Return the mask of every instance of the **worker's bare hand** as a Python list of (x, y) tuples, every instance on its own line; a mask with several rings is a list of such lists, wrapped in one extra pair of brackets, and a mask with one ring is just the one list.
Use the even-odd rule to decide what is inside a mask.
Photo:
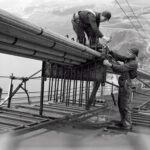
[(104, 65), (109, 67), (113, 66), (112, 65), (106, 58), (103, 62)]

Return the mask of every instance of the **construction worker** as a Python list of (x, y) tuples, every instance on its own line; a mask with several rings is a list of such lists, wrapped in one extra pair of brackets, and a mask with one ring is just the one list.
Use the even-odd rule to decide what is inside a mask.
[(72, 22), (73, 28), (77, 36), (77, 41), (80, 43), (85, 45), (86, 43), (86, 41), (85, 32), (88, 38), (89, 42), (89, 43), (91, 47), (96, 45), (98, 43), (98, 39), (101, 38), (103, 38), (106, 42), (110, 41), (110, 37), (108, 37), (104, 36), (100, 30), (99, 31), (99, 26), (101, 22), (103, 22), (108, 21), (111, 17), (111, 13), (107, 11), (103, 11), (102, 13), (97, 12), (87, 9), (86, 10), (80, 11), (79, 11), (73, 15)]
[(104, 60), (104, 65), (111, 67), (114, 72), (121, 74), (118, 81), (119, 85), (118, 100), (118, 105), (121, 118), (121, 120), (119, 124), (118, 125), (123, 128), (128, 130), (132, 129), (131, 112), (131, 107), (132, 89), (132, 79), (136, 78), (137, 74), (138, 63), (137, 60), (138, 55), (139, 51), (137, 48), (132, 48), (128, 50), (128, 56), (125, 56), (127, 57), (118, 54), (112, 51), (110, 51), (110, 53), (116, 61), (121, 61), (124, 63), (122, 64), (113, 64), (108, 61), (109, 60)]

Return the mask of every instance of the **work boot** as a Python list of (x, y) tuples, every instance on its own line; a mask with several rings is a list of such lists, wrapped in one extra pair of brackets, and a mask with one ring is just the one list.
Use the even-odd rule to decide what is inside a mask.
[(115, 125), (121, 128), (123, 127), (123, 124), (120, 122), (116, 123), (115, 124)]
[(122, 129), (125, 130), (131, 131), (133, 128), (132, 126), (122, 126)]
[(123, 125), (121, 121), (116, 120), (112, 120), (112, 123), (116, 126), (121, 128), (122, 126), (123, 128)]
[(131, 131), (132, 129), (132, 125), (130, 126), (124, 126), (122, 122), (120, 121), (114, 121), (115, 126), (119, 127), (120, 129), (125, 130)]

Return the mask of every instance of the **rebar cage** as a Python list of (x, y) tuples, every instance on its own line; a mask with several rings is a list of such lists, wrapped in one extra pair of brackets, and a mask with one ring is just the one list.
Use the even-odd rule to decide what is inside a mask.
[(49, 78), (49, 92), (48, 101), (61, 102), (65, 102), (67, 106), (71, 103), (76, 104), (78, 103), (80, 107), (81, 105), (86, 104), (90, 97), (92, 90), (93, 90), (94, 82), (98, 81), (99, 82), (103, 85), (105, 84), (106, 78), (106, 67), (103, 65), (102, 60), (95, 60), (78, 66), (77, 65), (71, 66), (66, 66), (47, 62), (43, 62), (43, 71), (42, 76), (45, 78)]

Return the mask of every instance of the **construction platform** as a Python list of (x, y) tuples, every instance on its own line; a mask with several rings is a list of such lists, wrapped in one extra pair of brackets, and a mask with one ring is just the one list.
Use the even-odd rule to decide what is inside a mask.
[[(39, 109), (40, 107), (38, 103), (29, 105), (28, 104), (24, 105), (18, 104), (14, 105), (13, 104), (11, 108), (8, 108), (4, 106), (0, 108), (0, 133), (12, 132), (25, 133), (34, 130), (46, 127), (47, 126), (53, 126), (54, 123), (58, 124), (58, 122), (63, 124), (65, 122), (72, 124), (72, 121), (74, 125), (79, 124), (83, 125), (84, 124), (90, 128), (91, 125), (91, 127), (100, 128), (105, 127), (105, 124), (110, 122), (113, 120), (119, 120), (119, 116), (118, 109), (116, 106), (114, 106), (110, 96), (106, 96), (104, 97), (106, 101), (103, 103), (96, 103), (96, 105), (92, 107), (90, 111), (86, 111), (85, 109), (85, 105), (80, 106), (77, 104), (70, 104), (66, 106), (66, 104), (61, 102), (62, 103), (57, 103), (45, 102), (43, 106), (43, 114), (41, 117), (39, 114)], [(134, 93), (134, 98), (132, 102), (132, 117), (133, 125), (144, 127), (150, 127), (150, 115), (149, 106), (150, 100), (148, 95), (150, 95), (150, 90), (142, 90), (143, 95), (139, 93), (141, 92)], [(114, 96), (117, 97), (117, 94)]]

